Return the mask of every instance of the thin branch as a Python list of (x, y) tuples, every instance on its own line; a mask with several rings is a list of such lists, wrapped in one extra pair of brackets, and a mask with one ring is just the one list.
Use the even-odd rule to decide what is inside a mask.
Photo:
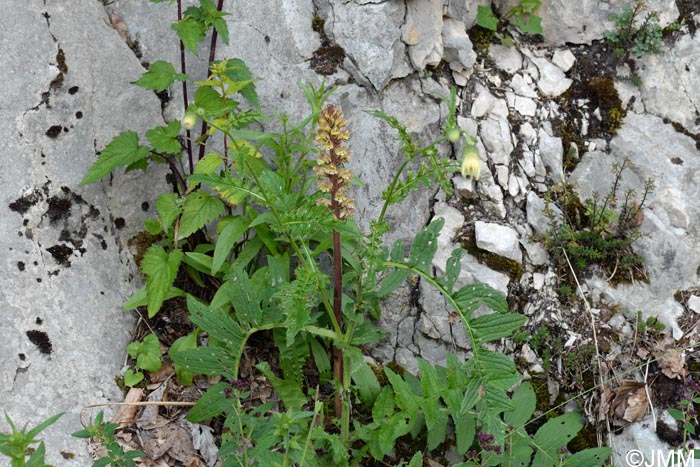
[[(191, 133), (189, 129), (186, 130), (187, 149), (190, 173), (193, 173), (194, 168), (193, 159), (193, 152), (191, 140)], [(180, 53), (181, 71), (182, 74), (186, 74), (186, 68), (185, 49), (183, 41), (181, 39), (179, 42)], [(183, 92), (183, 100), (184, 108), (185, 110), (189, 107), (187, 80), (182, 80)], [(177, 0), (177, 8), (178, 22), (182, 20), (182, 0)]]

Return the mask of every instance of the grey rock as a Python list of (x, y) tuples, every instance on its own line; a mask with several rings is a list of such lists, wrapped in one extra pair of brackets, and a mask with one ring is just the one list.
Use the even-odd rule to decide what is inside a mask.
[(487, 118), (480, 123), (480, 135), (484, 145), (489, 154), (492, 161), (497, 164), (508, 165), (510, 161), (510, 155), (514, 148), (509, 125), (507, 120), (498, 120)]
[(509, 107), (513, 108), (516, 111), (523, 116), (528, 116), (535, 117), (537, 110), (537, 105), (535, 101), (531, 99), (524, 97), (519, 96), (511, 92), (507, 92), (506, 95)]
[(524, 122), (520, 127), (519, 133), (522, 139), (524, 140), (525, 144), (532, 146), (536, 142), (537, 136), (537, 132), (532, 126), (529, 122)]
[(539, 131), (539, 153), (545, 166), (548, 170), (549, 175), (555, 183), (562, 181), (564, 177), (563, 170), (563, 146), (561, 138), (550, 136), (545, 130), (541, 129)]
[(558, 67), (564, 72), (569, 71), (575, 62), (576, 59), (574, 55), (570, 50), (566, 49), (557, 49), (553, 54), (551, 62)]
[(688, 308), (692, 311), (696, 313), (700, 313), (700, 297), (695, 295), (694, 295), (690, 297), (689, 296), (687, 303)]
[[(428, 65), (434, 66), (439, 63), (443, 56), (444, 49), (442, 32), (443, 28), (443, 22), (441, 0), (407, 0), (406, 5), (406, 14), (401, 37), (404, 43), (408, 45), (409, 56), (414, 67), (421, 72)], [(385, 2), (389, 4), (398, 2)], [(369, 21), (377, 21), (376, 18)]]
[[(4, 54), (1, 74), (5, 89), (0, 104), (7, 123), (0, 128), (5, 151), (13, 156), (7, 159), (0, 174), (1, 197), (0, 242), (6, 263), (0, 274), (4, 286), (0, 294), (4, 312), (0, 316), (3, 338), (0, 344), (0, 396), (4, 410), (20, 426), (37, 424), (60, 411), (67, 414), (39, 436), (46, 443), (47, 463), (61, 467), (91, 464), (84, 442), (68, 435), (81, 428), (80, 411), (85, 404), (121, 400), (121, 394), (113, 381), (123, 363), (123, 351), (130, 338), (133, 317), (120, 308), (139, 287), (137, 272), (127, 248), (127, 240), (142, 228), (142, 201), (151, 202), (158, 189), (166, 190), (161, 170), (148, 171), (149, 183), (143, 183), (144, 176), (115, 171), (114, 179), (80, 188), (79, 183), (101, 149), (120, 131), (135, 128), (147, 129), (163, 124), (159, 100), (152, 92), (130, 85), (145, 71), (133, 53), (112, 27), (100, 2), (84, 2), (79, 6), (63, 3), (16, 3), (4, 16), (0, 42)], [(112, 218), (128, 219), (121, 230), (116, 227)], [(73, 461), (61, 458), (59, 451), (75, 453)], [(0, 431), (8, 429), (3, 418)]]
[(498, 165), (494, 168), (496, 168), (496, 179), (499, 185), (505, 190), (508, 188), (508, 176), (509, 174), (508, 167), (502, 165)]
[(700, 207), (696, 201), (700, 195), (696, 174), (700, 173), (700, 165), (694, 140), (677, 132), (658, 117), (630, 113), (610, 144), (611, 154), (607, 157), (596, 158), (600, 153), (586, 153), (572, 175), (572, 181), (578, 182), (580, 198), (590, 197), (594, 190), (604, 195), (609, 192), (612, 181), (611, 163), (621, 164), (626, 156), (634, 161), (632, 168), (626, 171), (620, 184), (620, 194), (631, 188), (641, 195), (645, 179), (653, 177), (657, 188), (647, 199), (643, 222), (639, 229), (645, 235), (634, 244), (635, 251), (643, 257), (650, 284), (621, 285), (616, 290), (600, 279), (591, 282), (590, 286), (604, 297), (621, 304), (628, 317), (633, 318), (637, 310), (642, 310), (646, 316), (656, 316), (678, 337), (682, 334), (676, 320), (684, 310), (673, 298), (675, 291), (689, 288), (698, 281), (697, 271), (700, 261), (697, 244), (700, 233), (694, 222), (686, 224), (685, 219), (696, 219), (700, 214)]
[(478, 184), (479, 196), (483, 207), (488, 213), (501, 219), (504, 219), (506, 215), (506, 210), (504, 204), (504, 199), (502, 190), (495, 181), (491, 172), (485, 164), (482, 157), (482, 169)]
[(489, 112), (489, 116), (497, 120), (506, 121), (508, 120), (509, 113), (507, 101), (504, 99), (496, 99), (492, 107)]
[(700, 45), (696, 39), (689, 35), (684, 35), (669, 48), (664, 48), (662, 53), (657, 55), (648, 55), (640, 61), (643, 65), (638, 72), (642, 85), (642, 100), (648, 112), (681, 124), (686, 129), (692, 133), (700, 133), (700, 122), (697, 118), (700, 107), (700, 95), (696, 92), (700, 87)]
[(479, 221), (475, 221), (475, 231), (476, 245), (480, 248), (498, 255), (522, 263), (522, 254), (520, 249), (518, 233), (513, 228), (503, 225)]
[(529, 239), (521, 239), (521, 244), (525, 250), (528, 259), (531, 264), (537, 266), (545, 265), (549, 260), (549, 256), (547, 252), (538, 242), (532, 241)]
[(496, 101), (496, 99), (485, 86), (477, 84), (475, 88), (477, 94), (475, 99), (473, 100), (471, 110), (471, 116), (475, 118), (480, 118), (485, 116), (493, 107)]
[(509, 85), (517, 95), (530, 98), (536, 98), (538, 97), (537, 93), (528, 82), (524, 77), (524, 76), (518, 73), (513, 76)]
[[(401, 40), (401, 27), (403, 23), (405, 14), (405, 8), (402, 2), (388, 2), (359, 4), (352, 2), (335, 2), (332, 9), (333, 15), (328, 20), (334, 39), (357, 66), (357, 71), (368, 78), (376, 90), (382, 90), (392, 78), (403, 75), (402, 58), (405, 52), (405, 45)], [(273, 23), (268, 23), (272, 28)]]
[(492, 2), (489, 0), (474, 0), (470, 1), (458, 0), (447, 0), (442, 3), (447, 5), (444, 7), (445, 15), (458, 20), (465, 24), (466, 28), (469, 29), (475, 25), (477, 16), (478, 6), (488, 6)]
[[(533, 192), (529, 192), (527, 196), (527, 205), (526, 203), (527, 218), (528, 222), (537, 233), (544, 234), (552, 228), (552, 220), (545, 213), (546, 206), (545, 201)], [(555, 224), (559, 223), (562, 216), (561, 212), (555, 205), (550, 205), (548, 209), (554, 214)]]
[[(656, 428), (650, 420), (644, 419), (644, 420), (630, 424), (620, 434), (611, 434), (611, 443), (615, 448), (612, 453), (612, 462), (616, 465), (625, 465), (625, 459), (626, 453), (636, 451), (640, 453), (642, 457), (635, 458), (635, 462), (639, 461), (638, 465), (652, 465), (657, 462), (659, 453), (666, 453), (671, 452), (671, 447), (660, 440), (656, 433)], [(665, 411), (660, 414), (662, 420), (669, 426), (675, 426), (675, 421)]]
[(572, 80), (566, 77), (563, 71), (544, 58), (532, 56), (529, 58), (537, 67), (539, 71), (539, 77), (537, 81), (537, 87), (543, 95), (550, 97), (556, 97), (564, 93), (572, 85)]
[(454, 70), (468, 69), (472, 67), (476, 60), (476, 52), (474, 52), (472, 44), (466, 32), (465, 26), (463, 22), (449, 18), (445, 18), (442, 30), (442, 41), (444, 48), (444, 59), (450, 64), (450, 68)]
[(516, 47), (509, 47), (497, 44), (492, 44), (489, 48), (489, 57), (494, 60), (497, 68), (511, 74), (517, 72), (522, 66), (522, 57)]

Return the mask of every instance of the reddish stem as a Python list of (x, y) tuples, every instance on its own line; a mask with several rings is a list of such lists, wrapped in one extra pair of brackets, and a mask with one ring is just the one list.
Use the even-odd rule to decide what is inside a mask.
[[(186, 131), (186, 137), (187, 149), (190, 173), (193, 173), (194, 169), (191, 132), (188, 128)], [(183, 41), (179, 40), (181, 67), (181, 73), (186, 75), (186, 68), (185, 49)], [(183, 92), (183, 101), (185, 110), (189, 107), (188, 97), (188, 89), (186, 80), (182, 80)], [(178, 22), (182, 20), (182, 0), (177, 0), (177, 6)]]
[[(342, 264), (341, 241), (340, 233), (334, 229), (333, 234), (333, 278), (334, 292), (333, 309), (336, 320), (340, 329), (342, 329)], [(343, 361), (343, 350), (335, 346), (334, 351), (334, 376), (336, 380), (341, 386), (341, 391), (344, 386)], [(342, 401), (341, 392), (337, 392), (335, 398), (335, 412), (338, 419), (342, 418)], [(334, 199), (333, 204), (338, 204)]]

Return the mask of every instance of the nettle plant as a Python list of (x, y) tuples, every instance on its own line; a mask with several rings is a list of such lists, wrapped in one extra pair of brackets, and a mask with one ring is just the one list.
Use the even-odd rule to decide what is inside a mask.
[[(537, 34), (543, 34), (543, 30), (541, 24), (542, 18), (536, 14), (542, 4), (541, 0), (521, 0), (516, 4), (511, 6), (500, 19), (495, 14), (490, 6), (478, 6), (477, 13), (477, 24), (481, 27), (496, 32), (501, 25), (509, 23), (518, 28), (522, 33)], [(495, 33), (504, 45), (511, 46), (514, 44), (513, 40), (503, 35)]]
[[(354, 203), (349, 188), (355, 177), (345, 166), (351, 156), (347, 122), (340, 109), (326, 103), (332, 89), (302, 85), (310, 106), (309, 115), (297, 124), (284, 115), (266, 131), (252, 74), (241, 59), (212, 60), (207, 80), (192, 83), (170, 63), (157, 62), (134, 84), (160, 92), (179, 79), (187, 87), (198, 86), (182, 120), (146, 130), (143, 142), (135, 131), (122, 132), (107, 145), (82, 182), (93, 183), (117, 168), (145, 169), (152, 163), (167, 163), (176, 181), (175, 192), (161, 194), (156, 201), (158, 218), (145, 221), (145, 230), (161, 239), (149, 247), (140, 265), (147, 283), (124, 307), (146, 306), (149, 318), (157, 315), (166, 299), (184, 296), (195, 331), (175, 341), (169, 352), (181, 382), (190, 384), (195, 374), (222, 378), (206, 391), (187, 416), (192, 422), (225, 417), (220, 454), (224, 466), (325, 466), (372, 465), (367, 462), (422, 465), (422, 451), (434, 451), (447, 442), (455, 444), (463, 466), (601, 466), (610, 452), (606, 447), (568, 455), (565, 446), (581, 427), (577, 413), (551, 419), (531, 437), (525, 427), (534, 412), (534, 393), (527, 382), (511, 393), (522, 378), (510, 357), (487, 349), (487, 345), (512, 335), (526, 319), (509, 311), (504, 295), (482, 283), (456, 287), (463, 250), (454, 250), (442, 275), (434, 275), (432, 265), (443, 220), (435, 220), (417, 234), (408, 251), (400, 240), (389, 249), (381, 240), (390, 227), (384, 214), (420, 185), (450, 190), (449, 174), (460, 169), (460, 163), (438, 155), (438, 145), (466, 139), (462, 172), (473, 175), (479, 171), (474, 139), (456, 129), (456, 91), (451, 92), (445, 136), (424, 146), (396, 119), (379, 111), (370, 112), (397, 132), (404, 160), (382, 194), (383, 207), (366, 232), (361, 231), (354, 218)], [(376, 320), (381, 316), (381, 303), (411, 276), (427, 282), (437, 288), (461, 319), (472, 344), (471, 357), (465, 362), (449, 356), (445, 368), (419, 360), (420, 376), (374, 367), (365, 362), (364, 347), (383, 338)], [(220, 10), (209, 0), (201, 0), (200, 6), (188, 8), (174, 26), (184, 46), (193, 51), (213, 27), (212, 51), (218, 34), (225, 43), (229, 36)], [(248, 383), (240, 374), (242, 355), (252, 336), (261, 333), (277, 348), (275, 358), (254, 367), (273, 387), (279, 400), (260, 405), (253, 403)], [(153, 336), (128, 348), (140, 369), (150, 371), (160, 366)], [(181, 290), (173, 282), (182, 270), (201, 288), (212, 289), (211, 299)], [(395, 451), (398, 439), (415, 438), (409, 455)], [(494, 312), (473, 318), (472, 313), (484, 304)], [(132, 372), (130, 382), (135, 384), (145, 375)], [(190, 133), (199, 122), (202, 130), (197, 138)], [(319, 376), (312, 381), (307, 376), (309, 368)]]

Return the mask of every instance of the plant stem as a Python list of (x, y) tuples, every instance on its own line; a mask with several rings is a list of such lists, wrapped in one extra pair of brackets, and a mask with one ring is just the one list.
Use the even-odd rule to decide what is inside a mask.
[[(342, 263), (341, 240), (339, 231), (333, 230), (333, 263), (332, 267), (334, 291), (333, 310), (336, 321), (342, 331)], [(336, 346), (333, 350), (334, 358), (334, 377), (341, 387), (340, 391), (336, 393), (335, 400), (335, 412), (338, 419), (342, 418), (343, 412), (343, 394), (345, 387), (345, 381), (343, 369), (343, 354), (342, 349)]]
[[(209, 66), (215, 60), (218, 35), (216, 28), (212, 28), (212, 34), (210, 48), (209, 61), (208, 59)], [(202, 136), (206, 133), (208, 128), (207, 123), (203, 120), (200, 133)], [(199, 149), (198, 160), (200, 160), (204, 157), (205, 147), (204, 145), (201, 145)], [(217, 7), (217, 11), (221, 12), (223, 8), (223, 0), (218, 0)], [(211, 75), (211, 68), (208, 68), (207, 75), (207, 80)], [(179, 3), (182, 0), (178, 0)]]
[[(190, 173), (193, 173), (194, 168), (193, 159), (193, 152), (191, 138), (191, 133), (189, 129), (186, 130), (187, 149)], [(186, 74), (185, 48), (182, 39), (179, 42), (180, 51), (181, 73)], [(188, 97), (188, 89), (186, 80), (182, 80), (183, 92), (183, 102), (185, 110), (189, 107)], [(177, 0), (177, 8), (178, 22), (182, 20), (182, 0)]]

